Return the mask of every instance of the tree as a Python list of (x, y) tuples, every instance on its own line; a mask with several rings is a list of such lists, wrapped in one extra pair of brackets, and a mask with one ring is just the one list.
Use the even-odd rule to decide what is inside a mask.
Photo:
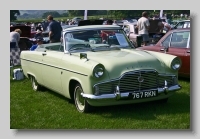
[(68, 13), (64, 13), (59, 15), (63, 16), (61, 17), (68, 17)]
[(47, 18), (48, 15), (52, 15), (55, 19), (57, 17), (61, 17), (61, 16), (57, 11), (49, 11), (51, 12), (47, 12), (43, 13), (42, 18)]
[(68, 10), (68, 12), (69, 16), (73, 17), (74, 16), (84, 16), (84, 10)]
[(107, 14), (107, 10), (97, 10), (96, 14), (99, 15), (106, 15)]
[(10, 21), (14, 21), (17, 20), (17, 15), (21, 15), (20, 14), (19, 10), (10, 10)]

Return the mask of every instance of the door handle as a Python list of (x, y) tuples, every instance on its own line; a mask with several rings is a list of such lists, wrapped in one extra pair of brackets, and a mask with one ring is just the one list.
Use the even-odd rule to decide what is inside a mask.
[(160, 51), (164, 51), (164, 48), (163, 48), (161, 49), (160, 50)]
[(47, 54), (46, 53), (42, 53), (43, 56)]
[(187, 53), (190, 53), (190, 50), (188, 50)]

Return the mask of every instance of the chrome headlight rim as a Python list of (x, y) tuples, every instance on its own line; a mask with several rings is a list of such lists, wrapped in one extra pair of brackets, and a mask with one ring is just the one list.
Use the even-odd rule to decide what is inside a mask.
[(95, 66), (93, 70), (93, 76), (96, 78), (100, 78), (104, 75), (105, 71), (105, 69), (103, 65), (101, 64), (99, 64)]
[(171, 63), (171, 68), (174, 70), (179, 70), (181, 67), (182, 63), (180, 58), (178, 57), (177, 57), (173, 59)]

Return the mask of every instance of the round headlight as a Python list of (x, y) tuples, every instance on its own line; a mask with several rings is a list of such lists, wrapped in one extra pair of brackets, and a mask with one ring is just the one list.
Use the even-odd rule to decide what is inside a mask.
[(179, 70), (181, 66), (181, 59), (177, 57), (174, 59), (173, 60), (171, 64), (171, 68), (175, 70)]
[(103, 76), (104, 74), (104, 69), (103, 65), (98, 65), (94, 68), (93, 73), (93, 75), (97, 78), (99, 78)]

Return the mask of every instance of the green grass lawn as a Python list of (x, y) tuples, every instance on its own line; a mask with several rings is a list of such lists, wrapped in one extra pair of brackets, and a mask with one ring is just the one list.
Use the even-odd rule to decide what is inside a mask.
[(115, 106), (101, 107), (97, 107), (94, 112), (87, 114), (78, 112), (74, 104), (72, 103), (66, 98), (52, 91), (45, 89), (43, 91), (37, 92), (33, 91), (32, 89), (30, 80), (26, 78), (22, 80), (18, 81), (14, 80), (10, 76), (10, 129), (191, 129), (190, 120), (190, 81), (185, 79), (180, 79), (179, 82), (183, 88), (170, 97), (167, 103), (163, 104), (155, 103), (155, 102), (136, 104)]

